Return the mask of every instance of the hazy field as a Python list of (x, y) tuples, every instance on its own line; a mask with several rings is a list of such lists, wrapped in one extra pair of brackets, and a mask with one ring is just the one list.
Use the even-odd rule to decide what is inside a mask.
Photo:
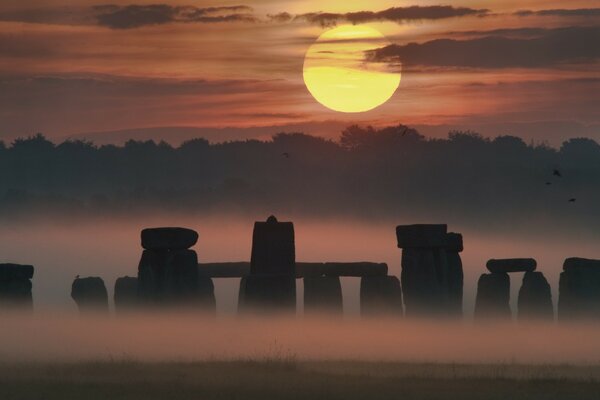
[(206, 362), (196, 363), (152, 363), (116, 362), (61, 364), (36, 364), (0, 365), (0, 396), (3, 400), (16, 399), (169, 399), (348, 399), (482, 399), (597, 399), (600, 392), (600, 367), (592, 367), (504, 364), (489, 365), (378, 363), (354, 362), (300, 362), (290, 358), (275, 358), (253, 361)]

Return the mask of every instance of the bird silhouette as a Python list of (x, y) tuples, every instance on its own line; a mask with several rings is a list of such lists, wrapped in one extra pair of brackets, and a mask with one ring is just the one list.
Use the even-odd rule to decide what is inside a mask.
[(291, 153), (285, 152), (281, 154), (286, 158), (290, 158), (290, 154)]
[(568, 201), (572, 203), (576, 202), (577, 199), (575, 198), (570, 198)]
[(546, 181), (548, 182), (545, 182), (546, 185), (552, 185), (552, 182)]
[(80, 275), (76, 275), (76, 279), (79, 279), (80, 277)]
[(559, 177), (563, 177), (562, 176), (561, 172), (557, 169), (554, 169), (553, 172), (553, 176)]

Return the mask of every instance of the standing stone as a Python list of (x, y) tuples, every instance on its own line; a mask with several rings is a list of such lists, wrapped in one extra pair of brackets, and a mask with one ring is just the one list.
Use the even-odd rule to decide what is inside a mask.
[(279, 222), (272, 216), (265, 222), (256, 222), (254, 226), (250, 272), (250, 275), (240, 282), (240, 290), (239, 309), (243, 311), (249, 310), (258, 311), (282, 311), (295, 312), (296, 306), (296, 281), (294, 230), (292, 222)]
[(0, 309), (9, 309), (32, 310), (33, 306), (32, 295), (32, 285), (31, 280), (34, 273), (34, 267), (30, 265), (8, 264), (0, 264)]
[(482, 274), (478, 282), (474, 317), (479, 320), (488, 319), (511, 319), (510, 298), (510, 279), (507, 273), (491, 273), (489, 274)]
[(448, 296), (447, 305), (448, 303), (447, 310), (448, 314), (458, 317), (461, 317), (463, 313), (463, 290), (464, 278), (462, 261), (459, 253), (463, 251), (463, 244), (462, 235), (458, 233), (448, 233), (447, 238), (446, 256), (447, 264), (447, 282), (448, 286), (447, 290)]
[(447, 226), (443, 224), (404, 225), (397, 226), (396, 231), (398, 247), (403, 249), (402, 254), (402, 267), (401, 278), (404, 295), (404, 302), (407, 316), (432, 316), (447, 315), (460, 316), (462, 312), (462, 290), (463, 281), (462, 262), (458, 253), (463, 250), (462, 235), (455, 233), (447, 233)]
[(394, 276), (377, 276), (375, 277), (365, 277), (361, 278), (360, 293), (361, 314), (367, 316), (380, 316), (384, 315), (395, 316), (403, 316), (402, 301), (402, 292), (398, 278)]
[(186, 308), (201, 308), (214, 311), (216, 305), (214, 293), (214, 286), (211, 278), (200, 274), (197, 253), (189, 248), (197, 243), (198, 235), (195, 231), (185, 228), (150, 228), (142, 230), (141, 237), (141, 242), (144, 249), (138, 268), (138, 295), (141, 302), (148, 305), (157, 306), (175, 306), (179, 309)]
[(80, 313), (86, 313), (92, 312), (107, 313), (108, 311), (108, 294), (103, 280), (98, 277), (88, 277), (86, 278), (76, 278), (72, 285), (71, 296), (78, 306)]
[(304, 285), (304, 313), (307, 314), (318, 312), (323, 312), (341, 314), (343, 311), (343, 301), (341, 284), (339, 276), (322, 276), (320, 277), (306, 277), (303, 279)]
[(563, 271), (560, 275), (559, 288), (558, 317), (560, 321), (587, 320), (600, 319), (600, 260), (594, 260), (579, 258), (569, 258), (564, 261)]
[(554, 313), (550, 286), (544, 276), (541, 272), (530, 272), (524, 274), (522, 285), (519, 291), (518, 300), (518, 319), (522, 321), (531, 320), (554, 320)]
[(126, 276), (118, 278), (115, 282), (114, 291), (114, 303), (116, 313), (121, 313), (135, 310), (139, 307), (138, 286), (138, 278)]

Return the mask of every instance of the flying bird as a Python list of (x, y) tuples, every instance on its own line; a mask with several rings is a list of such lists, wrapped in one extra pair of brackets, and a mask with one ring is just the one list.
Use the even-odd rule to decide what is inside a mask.
[(545, 182), (546, 185), (552, 185), (552, 182), (546, 181), (548, 182)]
[(285, 152), (281, 154), (286, 158), (290, 158), (290, 154), (288, 152)]
[(570, 198), (568, 201), (572, 203), (576, 202), (577, 199), (575, 198)]
[(554, 169), (553, 171), (553, 175), (557, 177), (562, 177), (562, 176), (561, 172), (557, 169)]

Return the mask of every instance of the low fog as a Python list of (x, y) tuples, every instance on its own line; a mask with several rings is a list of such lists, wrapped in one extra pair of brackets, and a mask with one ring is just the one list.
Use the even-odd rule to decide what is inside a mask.
[(0, 355), (3, 362), (152, 361), (195, 361), (240, 360), (268, 361), (341, 360), (455, 363), (596, 364), (600, 362), (600, 326), (575, 326), (503, 324), (474, 325), (467, 323), (453, 323), (380, 319), (376, 320), (341, 319), (328, 317), (318, 318), (215, 318), (199, 315), (130, 316), (126, 318), (79, 318), (71, 314), (46, 314), (34, 316), (2, 316), (4, 328), (0, 330)]

